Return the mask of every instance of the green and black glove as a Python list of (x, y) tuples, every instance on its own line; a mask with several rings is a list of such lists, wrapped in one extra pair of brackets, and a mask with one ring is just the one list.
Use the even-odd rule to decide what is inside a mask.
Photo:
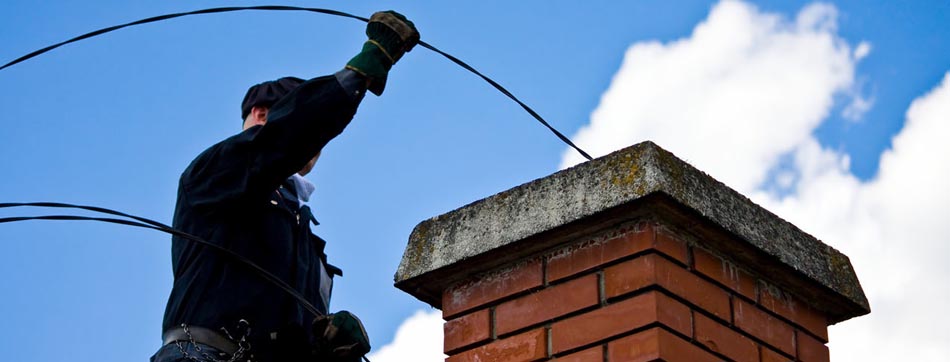
[(381, 95), (384, 89), (388, 73), (392, 66), (402, 57), (404, 53), (408, 52), (419, 42), (420, 36), (413, 23), (404, 16), (394, 11), (375, 12), (370, 18), (366, 31), (368, 39), (364, 44), (361, 52), (354, 57), (347, 63), (346, 68), (357, 72), (367, 77), (370, 81), (368, 89), (377, 96)]
[(368, 336), (360, 320), (354, 315), (347, 311), (339, 311), (339, 312), (315, 318), (312, 326), (314, 339), (313, 344), (313, 354), (317, 361), (347, 362), (359, 362), (361, 358), (369, 352), (371, 348)]

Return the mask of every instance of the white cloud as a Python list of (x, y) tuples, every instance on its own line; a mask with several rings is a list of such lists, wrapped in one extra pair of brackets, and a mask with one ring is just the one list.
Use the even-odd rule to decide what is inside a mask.
[[(942, 139), (950, 135), (950, 73), (936, 89), (916, 100), (908, 110), (903, 130), (893, 139), (893, 148), (882, 155), (878, 176), (866, 182), (849, 173), (849, 156), (823, 148), (811, 134), (830, 115), (837, 94), (852, 98), (842, 115), (857, 121), (874, 103), (855, 92), (855, 64), (869, 54), (872, 46), (864, 41), (854, 49), (836, 34), (836, 8), (823, 4), (808, 5), (791, 21), (738, 1), (725, 0), (714, 6), (708, 18), (696, 27), (689, 37), (668, 43), (646, 42), (631, 45), (621, 67), (591, 118), (591, 123), (573, 138), (581, 147), (600, 155), (649, 138), (850, 256), (871, 304), (872, 314), (831, 327), (831, 353), (834, 361), (941, 361), (950, 355), (950, 339), (943, 330), (950, 317), (942, 312), (950, 298), (950, 224), (945, 220), (950, 211), (950, 143)], [(569, 166), (582, 160), (566, 149), (561, 166)], [(777, 187), (764, 187), (769, 180)]]
[[(834, 7), (822, 4), (809, 5), (800, 12), (794, 21), (759, 11), (749, 4), (726, 0), (714, 6), (707, 19), (698, 25), (689, 37), (665, 44), (654, 42), (637, 43), (629, 48), (621, 67), (591, 118), (591, 123), (573, 138), (578, 145), (594, 154), (602, 155), (646, 139), (652, 140), (698, 166), (724, 182), (743, 191), (752, 190), (765, 181), (769, 165), (809, 137), (811, 132), (829, 113), (835, 94), (845, 94), (853, 85), (855, 60), (849, 45), (835, 34), (837, 12)], [(562, 167), (583, 161), (580, 157), (566, 150)]]
[[(861, 94), (861, 82), (856, 83), (852, 87), (849, 93), (851, 99), (850, 103), (846, 106), (842, 112), (842, 117), (847, 120), (855, 122), (861, 120), (864, 114), (870, 110), (874, 103), (873, 97), (866, 97)], [(870, 43), (866, 41), (862, 41), (855, 47), (852, 56), (855, 63), (865, 58), (870, 54), (872, 47)]]
[(869, 54), (872, 49), (872, 47), (870, 43), (866, 41), (861, 41), (855, 49), (853, 56), (856, 60), (860, 60), (864, 58)]
[(391, 343), (380, 348), (367, 357), (374, 362), (403, 362), (407, 361), (422, 362), (443, 362), (446, 357), (442, 352), (443, 328), (443, 322), (440, 311), (436, 310), (427, 311), (419, 310), (403, 322), (397, 330), (394, 338)]
[(831, 350), (835, 361), (892, 361), (897, 360), (938, 361), (950, 356), (950, 338), (943, 330), (950, 319), (943, 311), (950, 296), (950, 264), (946, 263), (950, 255), (950, 225), (945, 221), (950, 212), (950, 190), (944, 185), (950, 177), (950, 145), (944, 139), (950, 132), (950, 72), (935, 89), (914, 101), (907, 113), (904, 127), (893, 140), (893, 148), (882, 155), (878, 177), (863, 184), (843, 168), (830, 166), (822, 160), (841, 156), (825, 150), (795, 156), (800, 168), (811, 170), (800, 180), (798, 193), (781, 201), (770, 195), (759, 194), (755, 198), (790, 221), (838, 247), (851, 258), (871, 302), (872, 314), (831, 328)]
[(842, 112), (842, 116), (849, 121), (857, 121), (861, 120), (863, 116), (874, 104), (874, 100), (870, 98), (866, 98), (858, 94), (854, 94), (851, 101), (848, 105)]

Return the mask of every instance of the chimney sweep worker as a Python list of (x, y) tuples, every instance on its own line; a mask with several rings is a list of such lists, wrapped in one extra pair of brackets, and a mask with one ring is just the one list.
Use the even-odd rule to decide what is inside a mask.
[(242, 265), (207, 247), (174, 236), (172, 242), (172, 262), (174, 281), (163, 320), (163, 345), (150, 362), (206, 361), (257, 362), (333, 361), (356, 362), (369, 351), (368, 339), (359, 320), (347, 312), (328, 314), (333, 275), (342, 275), (341, 271), (327, 263), (323, 240), (311, 233), (309, 223), (317, 224), (305, 202), (315, 187), (302, 177), (311, 171), (323, 147), (343, 130), (354, 116), (366, 90), (382, 95), (390, 68), (420, 40), (413, 23), (394, 11), (373, 13), (366, 29), (367, 39), (360, 52), (335, 74), (306, 80), (288, 77), (251, 86), (242, 103), (243, 131), (206, 149), (181, 174), (173, 227), (240, 254), (292, 286), (324, 314), (312, 315), (288, 294)]

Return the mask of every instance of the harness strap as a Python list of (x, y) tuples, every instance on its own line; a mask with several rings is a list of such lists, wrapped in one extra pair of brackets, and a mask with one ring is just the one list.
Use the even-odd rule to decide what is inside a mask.
[(167, 330), (163, 333), (163, 345), (166, 345), (181, 341), (182, 342), (191, 342), (203, 344), (212, 347), (230, 355), (238, 351), (238, 345), (219, 332), (199, 326), (189, 326), (185, 327), (178, 327)]

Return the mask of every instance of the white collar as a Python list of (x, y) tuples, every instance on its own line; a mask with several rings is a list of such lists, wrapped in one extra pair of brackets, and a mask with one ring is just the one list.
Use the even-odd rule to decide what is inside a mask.
[(300, 206), (302, 206), (309, 201), (311, 195), (315, 189), (315, 185), (309, 181), (305, 178), (296, 173), (295, 173), (289, 178), (294, 182), (295, 189)]

